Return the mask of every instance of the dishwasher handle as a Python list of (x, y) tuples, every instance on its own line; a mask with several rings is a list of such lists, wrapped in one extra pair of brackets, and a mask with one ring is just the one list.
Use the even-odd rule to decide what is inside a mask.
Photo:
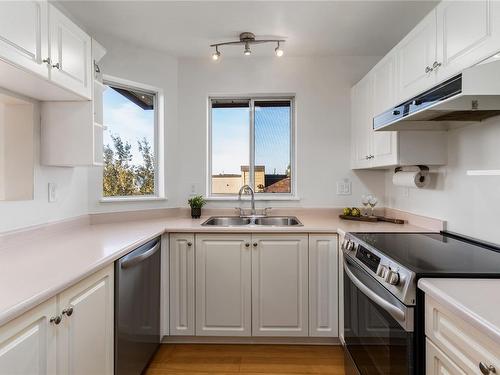
[(153, 247), (141, 254), (135, 257), (126, 260), (121, 263), (121, 268), (124, 269), (130, 268), (138, 264), (144, 260), (150, 257), (156, 253), (160, 247), (160, 242), (157, 242)]

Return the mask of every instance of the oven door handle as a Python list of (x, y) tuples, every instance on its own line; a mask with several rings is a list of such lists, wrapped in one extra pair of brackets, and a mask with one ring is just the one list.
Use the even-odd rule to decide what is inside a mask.
[(351, 270), (348, 262), (344, 260), (344, 270), (347, 275), (356, 287), (364, 293), (367, 297), (386, 311), (397, 321), (404, 326), (406, 326), (405, 322), (407, 317), (405, 311), (387, 301), (369, 288), (360, 281), (354, 274)]

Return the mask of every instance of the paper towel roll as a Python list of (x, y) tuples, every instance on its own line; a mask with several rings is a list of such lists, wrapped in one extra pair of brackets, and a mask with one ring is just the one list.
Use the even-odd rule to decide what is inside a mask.
[(393, 177), (393, 184), (397, 186), (422, 188), (426, 186), (429, 182), (430, 178), (429, 174), (425, 171), (421, 171), (405, 172), (401, 171), (394, 174)]

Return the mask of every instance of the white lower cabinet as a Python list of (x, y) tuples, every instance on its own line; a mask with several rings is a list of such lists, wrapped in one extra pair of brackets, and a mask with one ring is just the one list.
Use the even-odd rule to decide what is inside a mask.
[(113, 369), (114, 285), (114, 272), (113, 264), (29, 311), (0, 328), (0, 374), (17, 375), (88, 374), (113, 375)]
[(195, 263), (194, 234), (184, 233), (170, 235), (170, 244), (169, 248), (170, 254), (170, 336), (181, 335), (186, 336), (195, 334)]
[(203, 235), (196, 235), (196, 334), (202, 336), (251, 336), (251, 251), (250, 246), (251, 236), (242, 234), (209, 234)]
[(51, 318), (57, 316), (57, 306), (56, 297), (54, 297), (12, 321), (0, 328), (0, 374), (19, 375), (47, 375), (56, 373), (56, 325), (50, 322)]
[(263, 234), (252, 236), (252, 334), (256, 336), (308, 336), (308, 236), (291, 234)]
[(426, 339), (426, 375), (466, 375), (466, 373), (461, 369), (444, 353), (437, 347), (428, 339)]
[(309, 336), (316, 336), (338, 337), (338, 324), (339, 320), (338, 311), (338, 255), (337, 236), (333, 235), (309, 235)]
[(62, 315), (62, 320), (57, 330), (57, 367), (60, 374), (84, 375), (91, 374), (113, 374), (114, 326), (113, 308), (114, 304), (113, 270), (112, 266), (91, 276), (83, 281), (61, 293), (58, 297), (58, 305)]

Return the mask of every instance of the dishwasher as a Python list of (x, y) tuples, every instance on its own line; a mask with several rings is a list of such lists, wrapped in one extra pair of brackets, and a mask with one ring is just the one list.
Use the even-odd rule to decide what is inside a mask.
[(159, 237), (146, 243), (115, 262), (115, 337), (114, 374), (119, 375), (138, 375), (142, 373), (156, 351), (160, 343), (160, 285), (161, 243)]

